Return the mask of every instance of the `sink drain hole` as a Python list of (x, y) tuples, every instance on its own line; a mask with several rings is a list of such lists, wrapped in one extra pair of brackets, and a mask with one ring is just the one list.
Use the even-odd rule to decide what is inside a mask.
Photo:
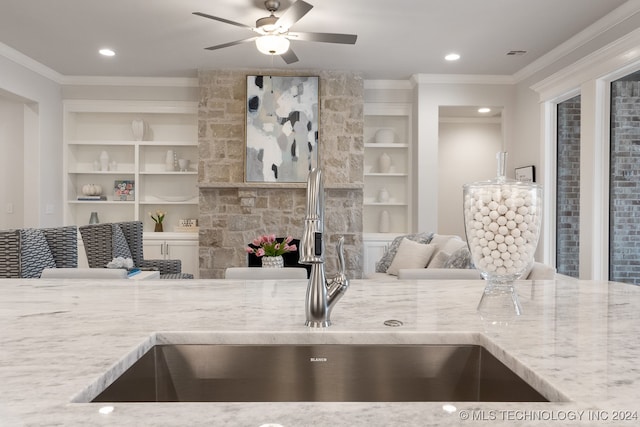
[(403, 322), (399, 320), (392, 319), (384, 321), (384, 325), (391, 327), (398, 327), (403, 325)]

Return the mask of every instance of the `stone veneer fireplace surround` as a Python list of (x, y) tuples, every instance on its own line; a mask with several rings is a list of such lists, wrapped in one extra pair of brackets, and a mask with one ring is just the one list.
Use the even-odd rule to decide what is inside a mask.
[(320, 77), (320, 99), (319, 161), (324, 173), (325, 187), (325, 228), (326, 264), (328, 275), (332, 275), (337, 269), (337, 257), (334, 246), (339, 236), (345, 235), (345, 259), (348, 278), (360, 278), (362, 274), (363, 180), (364, 148), (363, 127), (364, 86), (362, 77), (357, 73), (315, 70), (288, 72), (269, 70), (200, 70), (199, 75), (200, 96), (198, 118), (199, 174), (200, 278), (222, 278), (227, 267), (246, 266), (245, 245), (263, 233), (273, 233), (279, 236), (292, 235), (298, 239), (302, 235), (306, 204), (306, 183), (273, 184), (244, 182), (246, 75), (316, 75)]

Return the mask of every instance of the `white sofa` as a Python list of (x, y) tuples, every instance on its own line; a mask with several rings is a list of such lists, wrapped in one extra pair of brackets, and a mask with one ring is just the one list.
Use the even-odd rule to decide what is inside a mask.
[[(397, 278), (400, 280), (449, 280), (472, 279), (482, 279), (479, 271), (473, 268), (469, 269), (422, 268), (420, 269), (400, 269)], [(552, 267), (542, 263), (535, 262), (532, 268), (527, 276), (522, 278), (522, 280), (550, 280), (555, 278), (556, 274), (556, 269)], [(385, 273), (376, 273), (377, 277), (390, 277)]]
[[(368, 276), (369, 279), (385, 279), (396, 278), (400, 280), (439, 280), (482, 279), (479, 271), (472, 267), (471, 259), (466, 242), (461, 237), (453, 235), (439, 235), (435, 233), (418, 233), (414, 234), (399, 236), (388, 246), (383, 256), (376, 264), (376, 272)], [(554, 279), (556, 272), (555, 268), (541, 263), (536, 262), (522, 280), (535, 280)]]

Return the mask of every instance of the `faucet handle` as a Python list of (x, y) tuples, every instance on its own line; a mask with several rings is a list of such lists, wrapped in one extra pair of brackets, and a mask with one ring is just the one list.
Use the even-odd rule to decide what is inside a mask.
[(345, 271), (344, 250), (343, 245), (344, 247), (344, 236), (341, 236), (336, 244), (336, 250), (338, 258), (338, 272), (340, 275), (344, 275)]

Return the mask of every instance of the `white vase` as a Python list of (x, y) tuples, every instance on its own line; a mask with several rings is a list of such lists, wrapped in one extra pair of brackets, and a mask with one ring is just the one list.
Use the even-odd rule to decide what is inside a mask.
[(132, 121), (132, 130), (133, 136), (136, 141), (140, 141), (143, 140), (144, 136), (145, 127), (145, 123), (144, 121), (139, 119), (136, 119)]
[(102, 151), (100, 155), (100, 163), (101, 171), (108, 171), (109, 169), (109, 156), (107, 152), (106, 151)]
[(382, 153), (379, 158), (378, 161), (379, 165), (379, 172), (382, 173), (389, 173), (391, 166), (391, 157), (386, 153)]
[(284, 267), (284, 263), (283, 258), (282, 256), (263, 256), (262, 259), (262, 267), (265, 268), (282, 268)]
[(378, 195), (378, 202), (382, 203), (386, 203), (389, 201), (390, 197), (388, 190), (385, 188), (383, 188), (379, 190)]
[(165, 165), (165, 170), (168, 171), (173, 171), (175, 170), (174, 161), (174, 151), (172, 150), (168, 150), (166, 154)]
[(190, 161), (189, 159), (178, 159), (179, 170), (182, 172), (186, 172), (188, 169)]
[(390, 228), (390, 219), (389, 214), (387, 210), (383, 210), (380, 214), (379, 219), (379, 232), (384, 233), (388, 233)]

